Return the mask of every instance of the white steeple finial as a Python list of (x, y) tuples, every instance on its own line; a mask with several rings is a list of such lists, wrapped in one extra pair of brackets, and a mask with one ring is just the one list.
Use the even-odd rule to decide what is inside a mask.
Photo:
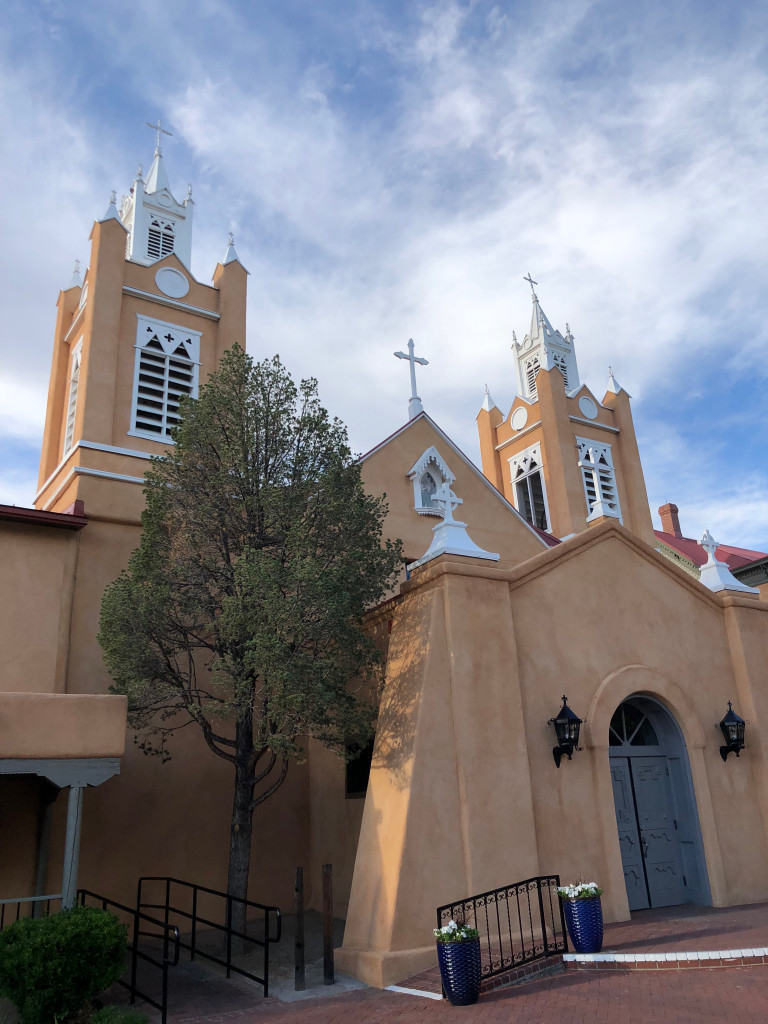
[(162, 135), (172, 137), (173, 133), (167, 130), (162, 127), (159, 117), (157, 120), (157, 124), (152, 124), (146, 121), (146, 126), (149, 127), (156, 132), (156, 144), (155, 155), (162, 155), (162, 150), (161, 145), (162, 139)]
[(411, 393), (411, 397), (409, 401), (409, 419), (412, 419), (420, 413), (424, 411), (422, 403), (417, 393), (416, 385), (415, 364), (429, 365), (428, 360), (414, 355), (414, 344), (413, 339), (409, 339), (408, 344), (408, 354), (400, 351), (393, 353), (397, 358), (404, 359), (410, 362)]
[(229, 231), (228, 236), (228, 245), (223, 263), (223, 266), (233, 262), (240, 262), (238, 255), (235, 248), (233, 233)]
[(116, 219), (120, 222), (120, 218), (116, 206), (116, 190), (112, 189), (110, 196), (110, 203), (104, 215), (101, 219), (101, 222), (111, 219)]
[(525, 275), (522, 280), (526, 280), (530, 285), (532, 294), (533, 301), (537, 301), (537, 297), (534, 289), (534, 285), (538, 285), (538, 282), (534, 281), (531, 276), (529, 271), (526, 277)]
[(464, 502), (452, 490), (449, 482), (444, 480), (433, 496), (433, 500), (443, 514), (443, 518), (433, 529), (433, 539), (426, 553), (419, 559), (408, 566), (409, 571), (443, 554), (449, 554), (480, 558), (495, 561), (499, 560), (499, 554), (486, 551), (475, 544), (467, 534), (466, 523), (453, 519), (453, 510)]
[(489, 411), (495, 407), (495, 403), (491, 397), (488, 385), (486, 383), (485, 388), (485, 393), (483, 401), (481, 407), (482, 410)]
[(82, 287), (82, 283), (80, 269), (80, 260), (75, 258), (72, 277), (68, 288), (77, 287)]
[(607, 391), (612, 393), (617, 394), (623, 389), (616, 379), (613, 372), (612, 367), (609, 366), (609, 379), (607, 389)]
[(136, 181), (143, 181), (143, 168), (140, 163), (137, 168), (136, 177)]
[(719, 561), (716, 557), (716, 552), (719, 545), (714, 539), (709, 531), (705, 530), (698, 543), (707, 553), (707, 561), (700, 571), (700, 582), (713, 592), (730, 591), (759, 595), (759, 590), (748, 586), (737, 580), (732, 574), (726, 562)]

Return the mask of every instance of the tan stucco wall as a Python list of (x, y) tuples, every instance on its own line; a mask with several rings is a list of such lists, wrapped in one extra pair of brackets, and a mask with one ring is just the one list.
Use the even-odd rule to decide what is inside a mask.
[[(733, 696), (751, 714), (748, 692), (759, 704), (768, 640), (768, 615), (760, 601), (715, 596), (622, 528), (610, 521), (513, 569), (447, 555), (417, 570), (397, 604), (372, 775), (363, 820), (341, 965), (376, 985), (390, 984), (435, 961), (430, 937), (436, 905), (540, 873), (558, 873), (564, 879), (595, 878), (606, 890), (603, 900), (607, 920), (628, 918), (609, 768), (608, 723), (619, 702), (636, 693), (654, 697), (671, 712), (685, 736), (713, 904), (726, 905), (768, 899), (765, 791), (766, 764), (762, 746), (748, 731), (748, 751), (723, 765), (716, 726)], [(586, 723), (580, 750), (557, 769), (553, 759), (554, 732), (548, 722), (558, 711), (562, 692)]]
[(362, 478), (367, 490), (377, 494), (385, 494), (389, 509), (384, 528), (387, 536), (402, 538), (404, 558), (410, 562), (420, 558), (431, 544), (434, 527), (442, 520), (432, 515), (418, 515), (414, 510), (414, 489), (406, 474), (426, 450), (434, 446), (456, 478), (451, 488), (464, 502), (454, 512), (454, 517), (469, 524), (468, 533), (472, 540), (485, 550), (499, 554), (503, 560), (516, 564), (544, 550), (545, 546), (541, 540), (469, 463), (453, 449), (424, 416), (414, 420), (393, 439), (364, 459), (362, 466)]
[[(477, 422), (484, 473), (512, 504), (517, 504), (509, 464), (510, 459), (536, 444), (541, 444), (544, 481), (550, 523), (549, 531), (560, 538), (588, 529), (586, 501), (578, 463), (577, 436), (610, 445), (623, 524), (648, 543), (653, 541), (652, 524), (628, 395), (623, 390), (617, 395), (609, 392), (600, 400), (584, 385), (572, 397), (566, 394), (562, 376), (558, 369), (540, 371), (537, 377), (538, 400), (532, 403), (517, 395), (506, 417), (495, 407), (478, 415)], [(597, 407), (597, 414), (593, 420), (586, 420), (577, 403), (583, 397), (591, 398)], [(518, 432), (511, 426), (511, 418), (519, 407), (527, 411), (527, 422)]]
[(0, 693), (0, 758), (86, 758), (121, 757), (125, 747), (125, 727), (127, 700), (124, 696), (32, 693)]
[(0, 522), (0, 564), (2, 568), (2, 613), (0, 617), (0, 648), (3, 652), (3, 669), (0, 675), (0, 692), (63, 692), (66, 687), (67, 657), (79, 533), (58, 529), (43, 529), (18, 523)]

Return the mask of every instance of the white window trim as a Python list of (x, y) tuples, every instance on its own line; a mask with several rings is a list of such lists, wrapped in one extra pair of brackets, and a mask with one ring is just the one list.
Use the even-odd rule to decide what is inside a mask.
[(190, 355), (189, 360), (185, 360), (192, 368), (192, 385), (191, 398), (197, 398), (199, 389), (200, 343), (202, 332), (183, 327), (141, 314), (137, 314), (137, 340), (134, 347), (136, 351), (134, 369), (134, 380), (130, 424), (127, 433), (131, 436), (135, 436), (166, 444), (172, 443), (165, 421), (168, 413), (166, 402), (163, 409), (164, 431), (156, 433), (142, 428), (136, 424), (139, 411), (139, 396), (141, 356), (146, 347), (148, 328), (158, 339), (163, 347), (163, 353), (167, 362), (173, 354), (165, 350), (182, 339), (174, 338), (172, 343), (166, 343), (163, 333), (181, 335)]
[(423, 506), (422, 501), (422, 493), (421, 482), (423, 475), (428, 471), (441, 479), (436, 479), (438, 489), (443, 481), (452, 484), (456, 478), (435, 447), (431, 447), (425, 450), (406, 475), (412, 481), (414, 492), (414, 509), (420, 515), (429, 515), (443, 518), (443, 511), (435, 506)]
[[(541, 452), (541, 444), (538, 442), (523, 451), (508, 459), (514, 506), (523, 519), (528, 522), (518, 503), (517, 484), (530, 477), (533, 473), (538, 472), (540, 476), (547, 524), (546, 531), (551, 531), (552, 522), (549, 511), (545, 477)], [(524, 472), (523, 477), (516, 477), (517, 471), (522, 468)], [(531, 462), (535, 462), (535, 466), (531, 467)]]
[[(83, 338), (81, 337), (72, 349), (70, 357), (70, 365), (69, 384), (67, 402), (67, 409), (64, 424), (64, 440), (62, 452), (62, 459), (67, 457), (74, 447), (74, 431), (77, 412), (77, 400), (79, 392), (80, 375), (82, 368), (82, 356)], [(75, 364), (77, 360), (77, 381), (74, 380)], [(76, 385), (73, 391), (73, 384)]]
[[(612, 458), (611, 445), (588, 438), (576, 437), (579, 456), (578, 464), (581, 472), (587, 510), (586, 522), (591, 522), (603, 516), (616, 518), (623, 523), (614, 464)], [(611, 499), (605, 495), (601, 478), (601, 472), (609, 475), (615, 497)], [(595, 504), (591, 506), (587, 483), (587, 476), (591, 478), (596, 496)], [(601, 457), (605, 459), (605, 465), (601, 470), (599, 463)]]

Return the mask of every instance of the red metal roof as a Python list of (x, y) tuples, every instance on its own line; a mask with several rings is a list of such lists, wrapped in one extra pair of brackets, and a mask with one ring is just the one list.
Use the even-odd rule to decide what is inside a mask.
[[(664, 544), (687, 558), (697, 566), (702, 566), (707, 560), (707, 555), (695, 539), (682, 537), (660, 531), (654, 530), (655, 536)], [(731, 570), (739, 568), (756, 560), (767, 557), (766, 553), (739, 548), (727, 545), (720, 545), (716, 551), (716, 558), (720, 561), (725, 562)]]

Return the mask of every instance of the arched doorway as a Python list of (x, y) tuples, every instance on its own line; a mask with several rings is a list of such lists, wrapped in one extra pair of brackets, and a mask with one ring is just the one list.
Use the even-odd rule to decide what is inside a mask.
[(626, 700), (616, 709), (610, 724), (610, 764), (614, 799), (624, 873), (630, 910), (690, 903), (711, 903), (701, 840), (698, 816), (683, 735), (672, 716), (659, 702), (638, 694)]

